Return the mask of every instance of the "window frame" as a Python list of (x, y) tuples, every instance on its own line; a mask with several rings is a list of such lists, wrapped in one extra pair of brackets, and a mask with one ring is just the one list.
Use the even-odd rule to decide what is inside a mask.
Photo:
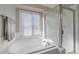
[[(45, 36), (44, 35), (45, 30), (44, 32), (45, 28), (44, 30), (45, 24), (44, 25), (45, 20), (45, 16), (44, 13), (35, 11), (29, 10), (28, 9), (16, 8), (16, 32), (20, 32), (18, 33), (23, 34), (23, 30), (21, 29), (22, 27), (21, 20), (18, 18), (20, 18), (19, 15), (19, 11), (22, 10), (31, 12), (40, 13), (40, 21), (41, 25), (40, 26), (41, 36)], [(33, 24), (32, 26), (32, 33), (33, 31)], [(33, 37), (33, 32), (32, 35)], [(32, 21), (32, 23), (33, 23), (33, 22)]]

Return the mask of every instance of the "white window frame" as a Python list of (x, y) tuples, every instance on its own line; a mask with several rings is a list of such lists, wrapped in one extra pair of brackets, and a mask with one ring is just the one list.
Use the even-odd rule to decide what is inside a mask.
[[(41, 25), (40, 24), (41, 28), (40, 31), (41, 29), (41, 36), (44, 38), (46, 34), (45, 27), (45, 18), (46, 14), (40, 12), (28, 10), (19, 8), (17, 8), (16, 11), (16, 21), (17, 19), (16, 23), (16, 29), (17, 27), (19, 28), (15, 30), (17, 31), (15, 32), (18, 32), (23, 35), (23, 30), (20, 28), (22, 28), (21, 24), (22, 26), (21, 21), (20, 19), (19, 21), (19, 10), (31, 11), (32, 12), (40, 13), (41, 19), (40, 18), (41, 22), (40, 21)], [(18, 21), (19, 23), (18, 25), (17, 23)], [(32, 32), (33, 32), (33, 31), (32, 30)]]

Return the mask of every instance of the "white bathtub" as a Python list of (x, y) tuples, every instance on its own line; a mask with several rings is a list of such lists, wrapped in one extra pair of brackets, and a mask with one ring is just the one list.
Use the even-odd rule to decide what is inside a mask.
[[(46, 47), (42, 46), (41, 41), (41, 39), (39, 38), (35, 38), (31, 37), (30, 39), (24, 38), (18, 38), (17, 41), (16, 39), (14, 43), (1, 52), (1, 54), (57, 54), (64, 53), (64, 49), (61, 48), (60, 50), (58, 47), (54, 46), (50, 47)], [(32, 38), (32, 39), (31, 40), (31, 38)]]

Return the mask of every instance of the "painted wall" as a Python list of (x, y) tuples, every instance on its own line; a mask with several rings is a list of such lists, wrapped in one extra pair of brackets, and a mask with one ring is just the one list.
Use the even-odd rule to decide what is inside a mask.
[[(8, 5), (4, 4), (6, 5), (0, 4), (0, 15), (4, 15), (9, 17), (11, 19), (16, 21), (16, 10), (15, 5)], [(0, 37), (0, 51), (10, 43), (12, 43), (4, 40), (3, 39), (2, 41), (3, 37)], [(2, 34), (1, 31), (0, 34)], [(0, 21), (1, 21), (1, 20), (0, 19)], [(1, 27), (0, 26), (0, 28), (1, 28)]]
[(1, 16), (0, 17), (0, 37), (4, 36), (3, 35), (3, 22)]
[(5, 15), (13, 19), (14, 20), (16, 20), (16, 10), (15, 5), (5, 5), (7, 4), (3, 5), (4, 4), (0, 5), (0, 15), (3, 14), (1, 15)]

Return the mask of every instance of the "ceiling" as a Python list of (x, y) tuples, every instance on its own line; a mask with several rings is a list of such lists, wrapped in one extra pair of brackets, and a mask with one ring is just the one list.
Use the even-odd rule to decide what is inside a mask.
[(43, 6), (47, 7), (52, 8), (56, 7), (57, 4), (40, 4)]
[[(41, 5), (46, 7), (53, 8), (57, 6), (57, 4), (41, 4)], [(74, 4), (62, 4), (63, 7), (69, 7), (73, 5)]]
[[(58, 11), (59, 10), (58, 6), (56, 9), (55, 7), (59, 4), (26, 4), (20, 5), (22, 4), (16, 6), (19, 8), (26, 9), (28, 9), (34, 11), (44, 12), (45, 11), (50, 11), (48, 10), (52, 11), (54, 10)], [(65, 7), (69, 7), (73, 5), (71, 4), (64, 4), (61, 6)]]

